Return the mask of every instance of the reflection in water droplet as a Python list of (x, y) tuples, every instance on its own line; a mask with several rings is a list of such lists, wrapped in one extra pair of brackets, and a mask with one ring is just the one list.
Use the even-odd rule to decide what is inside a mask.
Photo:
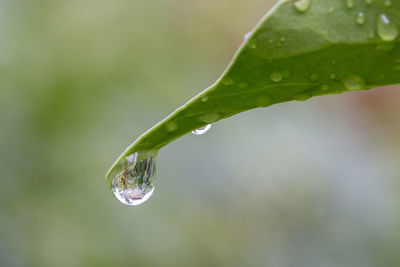
[(246, 40), (250, 37), (251, 33), (252, 32), (247, 32), (244, 36), (244, 40)]
[(201, 135), (205, 133), (210, 129), (212, 125), (210, 124), (209, 124), (205, 126), (197, 129), (191, 132), (194, 134), (197, 135)]
[(155, 173), (156, 167), (155, 165), (156, 151), (146, 151), (142, 152), (136, 152), (122, 159), (107, 176), (107, 184), (117, 199), (124, 204), (129, 205), (138, 205), (148, 200), (154, 191), (155, 181)]
[(294, 6), (297, 11), (302, 13), (307, 12), (310, 7), (311, 3), (311, 0), (298, 0), (294, 2)]
[(385, 14), (382, 14), (378, 17), (377, 22), (377, 31), (380, 38), (385, 41), (392, 41), (396, 39), (398, 35), (398, 28), (389, 19)]
[(270, 76), (271, 80), (275, 82), (278, 82), (282, 80), (282, 74), (279, 72), (273, 72)]
[(347, 0), (346, 4), (348, 8), (353, 8), (354, 6), (354, 0)]
[(356, 23), (359, 25), (363, 25), (365, 22), (365, 17), (363, 12), (359, 12), (356, 18)]
[(356, 75), (350, 75), (345, 78), (343, 82), (344, 86), (349, 90), (358, 90), (362, 89), (364, 85), (364, 81), (360, 76)]

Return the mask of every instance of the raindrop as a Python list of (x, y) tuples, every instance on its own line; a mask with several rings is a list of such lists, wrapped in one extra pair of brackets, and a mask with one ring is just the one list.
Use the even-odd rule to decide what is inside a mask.
[(328, 11), (329, 13), (333, 13), (335, 10), (336, 9), (332, 6), (330, 7), (329, 7)]
[(363, 12), (362, 12), (358, 13), (358, 14), (356, 18), (356, 23), (359, 25), (363, 25), (365, 22), (365, 17)]
[(265, 96), (258, 96), (256, 99), (256, 105), (259, 107), (266, 107), (272, 104), (272, 100), (269, 97)]
[(392, 3), (392, 1), (390, 0), (385, 0), (384, 3), (385, 6), (387, 7), (391, 7)]
[(303, 13), (307, 12), (309, 9), (311, 4), (311, 0), (298, 0), (294, 2), (294, 6), (297, 11)]
[(385, 41), (392, 41), (396, 39), (398, 35), (398, 30), (396, 26), (391, 22), (385, 14), (381, 14), (378, 18), (377, 23), (377, 31), (380, 38)]
[(351, 76), (347, 76), (343, 82), (344, 86), (349, 90), (353, 91), (354, 90), (358, 90), (362, 89), (364, 85), (364, 81), (360, 76), (356, 75), (349, 75)]
[(170, 122), (168, 122), (165, 127), (166, 127), (166, 129), (168, 132), (172, 132), (177, 130), (178, 128), (178, 124), (176, 122), (172, 121)]
[(346, 4), (348, 8), (353, 8), (354, 6), (354, 0), (347, 0)]
[(336, 74), (335, 73), (331, 73), (330, 76), (331, 79), (336, 79)]
[(217, 113), (215, 113), (211, 112), (213, 113), (208, 113), (200, 117), (200, 120), (206, 123), (212, 123), (218, 120), (219, 117)]
[(201, 96), (201, 101), (204, 102), (206, 102), (208, 100), (208, 96), (204, 95)]
[(193, 131), (191, 132), (196, 135), (201, 135), (205, 133), (210, 129), (212, 125), (211, 124), (207, 124), (209, 125), (204, 126)]
[(138, 205), (143, 203), (148, 200), (154, 191), (155, 181), (155, 173), (156, 169), (155, 162), (157, 151), (144, 151), (142, 152), (137, 152), (129, 155), (120, 160), (120, 162), (111, 170), (107, 176), (107, 183), (110, 189), (118, 200), (124, 204), (129, 205)]
[(250, 37), (251, 33), (252, 32), (249, 32), (244, 35), (244, 40), (246, 40)]
[(323, 85), (320, 87), (322, 88), (320, 89), (325, 91), (329, 89), (329, 86), (327, 85)]
[(271, 80), (275, 82), (278, 82), (282, 80), (282, 74), (279, 72), (273, 72), (270, 76)]
[(365, 1), (367, 5), (368, 5), (372, 4), (373, 0), (367, 0)]
[(222, 82), (224, 85), (231, 85), (233, 82), (234, 81), (230, 78), (224, 78)]

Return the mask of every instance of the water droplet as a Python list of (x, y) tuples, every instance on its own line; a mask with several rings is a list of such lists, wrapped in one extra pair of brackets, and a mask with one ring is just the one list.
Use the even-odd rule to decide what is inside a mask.
[(336, 9), (332, 6), (330, 7), (329, 7), (328, 11), (329, 13), (333, 13), (335, 10)]
[(208, 100), (208, 96), (204, 95), (201, 96), (201, 101), (204, 102), (206, 102)]
[(252, 41), (251, 39), (250, 42), (248, 45), (251, 49), (255, 49), (257, 46), (254, 40)]
[(312, 81), (316, 81), (318, 78), (318, 74), (317, 73), (313, 73), (310, 77), (311, 82)]
[(343, 82), (344, 86), (349, 90), (358, 90), (362, 89), (364, 85), (364, 81), (360, 76), (356, 75), (350, 75), (345, 78)]
[(248, 87), (248, 84), (246, 83), (240, 83), (239, 86), (239, 88), (244, 89)]
[(129, 205), (138, 205), (148, 200), (154, 191), (155, 181), (155, 170), (156, 172), (155, 160), (157, 153), (156, 151), (145, 151), (134, 153), (122, 159), (107, 176), (107, 184), (117, 199), (124, 204)]
[(205, 133), (210, 129), (212, 125), (211, 124), (207, 124), (209, 125), (204, 126), (193, 131), (191, 132), (196, 135), (201, 135)]
[(371, 29), (368, 34), (368, 36), (371, 40), (372, 39), (375, 37), (375, 31), (372, 29)]
[(206, 123), (212, 123), (218, 120), (219, 117), (217, 113), (216, 113), (210, 112), (212, 113), (208, 113), (200, 117), (200, 120)]
[(285, 40), (285, 37), (281, 37), (280, 40), (280, 42), (285, 42), (286, 38)]
[(169, 132), (172, 132), (177, 130), (178, 128), (178, 124), (174, 121), (170, 121), (172, 122), (168, 122), (165, 127), (167, 128), (165, 129)]
[(385, 41), (392, 41), (396, 39), (398, 35), (398, 29), (389, 19), (385, 14), (381, 14), (378, 18), (377, 23), (377, 31), (380, 38)]
[(278, 82), (282, 80), (282, 74), (279, 72), (273, 72), (270, 76), (271, 80), (275, 82)]
[(367, 5), (368, 5), (372, 4), (373, 0), (367, 0), (365, 1)]
[(354, 6), (354, 0), (347, 0), (346, 4), (348, 8), (353, 8)]
[(259, 107), (264, 107), (268, 106), (272, 104), (272, 100), (269, 97), (265, 96), (257, 96), (256, 101), (256, 105)]
[(384, 3), (385, 6), (387, 7), (391, 7), (392, 3), (392, 1), (390, 0), (385, 0)]
[(230, 85), (234, 82), (233, 81), (232, 79), (227, 77), (228, 78), (224, 78), (222, 82), (224, 85)]
[(329, 86), (327, 85), (321, 85), (321, 90), (324, 90), (325, 91), (329, 89)]
[(331, 79), (336, 79), (336, 74), (335, 73), (331, 73), (330, 76)]
[(311, 0), (298, 0), (294, 2), (294, 6), (297, 11), (303, 13), (307, 12), (309, 9), (311, 5)]
[(295, 95), (294, 99), (300, 101), (304, 101), (310, 98), (311, 96), (312, 95), (304, 94), (297, 94), (299, 95)]
[(359, 12), (356, 18), (356, 23), (359, 25), (363, 25), (365, 22), (365, 17), (363, 12)]
[(244, 36), (244, 40), (247, 40), (250, 36), (252, 33), (251, 32), (247, 32)]

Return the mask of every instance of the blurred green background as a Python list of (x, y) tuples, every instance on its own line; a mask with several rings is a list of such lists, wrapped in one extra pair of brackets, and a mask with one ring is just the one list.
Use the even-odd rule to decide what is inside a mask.
[(158, 157), (158, 185), (151, 199), (141, 206), (130, 207), (120, 204), (106, 188), (104, 176), (109, 166), (130, 142), (169, 113), (216, 80), (228, 63), (244, 36), (275, 2), (266, 0), (210, 0), (196, 1), (174, 0), (113, 0), (0, 0), (0, 167), (2, 179), (0, 190), (0, 266), (305, 266), (400, 266), (400, 141), (400, 88), (390, 87), (368, 91), (320, 97), (303, 102), (291, 102), (243, 113), (215, 124), (207, 134), (201, 136), (187, 135), (162, 149)]

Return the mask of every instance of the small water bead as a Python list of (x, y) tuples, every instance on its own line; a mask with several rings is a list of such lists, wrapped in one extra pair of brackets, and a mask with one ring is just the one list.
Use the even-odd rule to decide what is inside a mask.
[(224, 78), (222, 82), (224, 85), (231, 85), (233, 82), (234, 81), (230, 78)]
[(156, 151), (145, 151), (134, 153), (125, 157), (107, 176), (107, 183), (116, 198), (125, 205), (138, 205), (143, 203), (150, 198), (154, 191), (155, 185), (155, 170), (156, 172), (155, 160), (157, 153)]
[(331, 73), (330, 76), (331, 79), (336, 79), (336, 74), (335, 73)]
[(324, 90), (325, 91), (329, 89), (329, 86), (327, 85), (321, 85), (321, 90)]
[(293, 4), (296, 10), (301, 13), (304, 13), (308, 11), (311, 5), (311, 0), (298, 0), (293, 3), (295, 4)]
[(330, 7), (329, 7), (328, 11), (329, 13), (333, 13), (335, 10), (336, 9), (332, 6)]
[(310, 98), (311, 96), (312, 95), (304, 94), (297, 94), (299, 95), (295, 95), (294, 98), (296, 100), (300, 101), (304, 101)]
[(282, 74), (279, 72), (273, 72), (270, 76), (271, 80), (275, 82), (278, 82), (282, 80)]
[(209, 124), (205, 126), (197, 129), (191, 132), (194, 134), (197, 135), (201, 135), (205, 133), (210, 129), (212, 125), (210, 124)]
[(251, 32), (247, 32), (244, 36), (244, 40), (247, 40), (250, 36), (252, 33)]
[(390, 0), (385, 0), (384, 3), (385, 6), (387, 7), (391, 7), (392, 3), (392, 1)]
[(365, 22), (365, 17), (363, 12), (362, 12), (358, 13), (358, 14), (356, 18), (356, 23), (359, 25), (363, 25)]
[(208, 96), (204, 95), (201, 96), (201, 101), (204, 102), (206, 102), (208, 100)]
[(256, 101), (256, 105), (259, 107), (266, 107), (272, 104), (272, 100), (269, 97), (265, 96), (257, 96)]
[(369, 5), (373, 3), (373, 0), (367, 0), (365, 1), (367, 5)]
[(177, 130), (178, 128), (178, 124), (176, 122), (172, 121), (170, 122), (168, 122), (165, 127), (167, 128), (165, 129), (169, 132), (173, 132)]
[(349, 8), (353, 8), (354, 6), (354, 0), (347, 0), (346, 3), (347, 7)]
[(317, 73), (313, 73), (312, 75), (311, 73), (310, 80), (312, 81), (316, 81), (318, 78), (318, 74)]
[(377, 31), (380, 38), (385, 41), (392, 41), (396, 39), (398, 35), (398, 30), (397, 26), (393, 24), (385, 14), (382, 14), (378, 17), (377, 22)]
[(208, 123), (212, 123), (218, 120), (219, 119), (219, 115), (217, 113), (211, 112), (212, 113), (208, 113), (200, 117), (200, 120), (203, 122)]
[(344, 86), (349, 90), (353, 91), (355, 90), (359, 90), (363, 88), (364, 84), (365, 84), (363, 79), (360, 76), (356, 75), (350, 75), (346, 77), (343, 82)]

